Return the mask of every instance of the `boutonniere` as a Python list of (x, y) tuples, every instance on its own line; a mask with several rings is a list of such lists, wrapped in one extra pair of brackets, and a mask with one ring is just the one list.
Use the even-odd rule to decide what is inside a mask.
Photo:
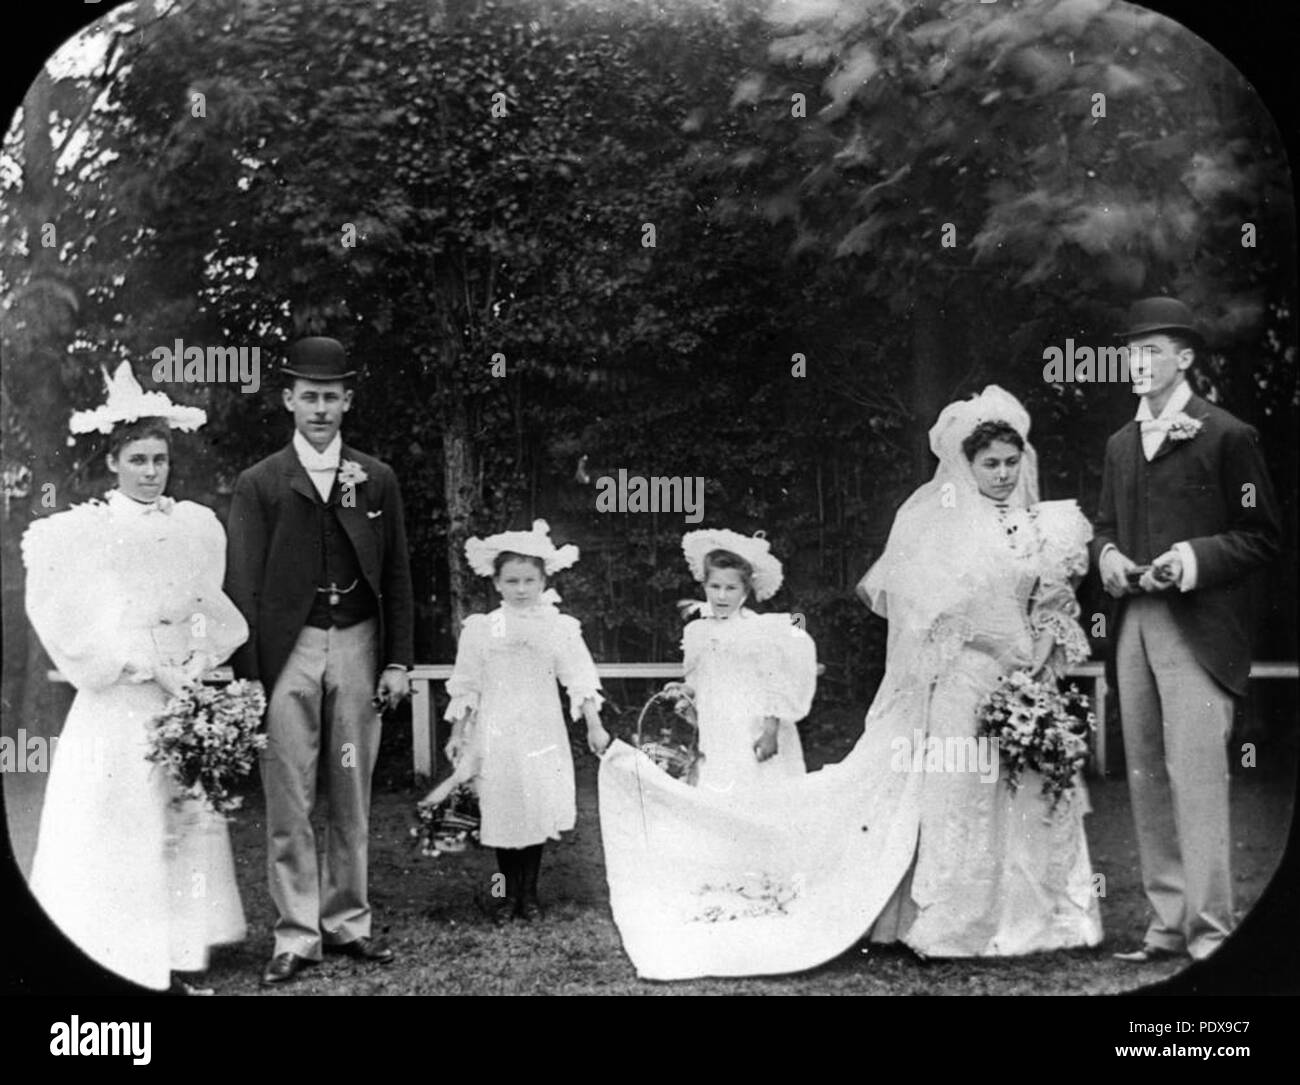
[(342, 460), (339, 466), (337, 478), (340, 485), (344, 487), (354, 486), (367, 480), (368, 476), (362, 466), (358, 462), (350, 460)]
[(1167, 438), (1172, 441), (1183, 441), (1193, 439), (1203, 427), (1203, 422), (1188, 415), (1184, 412), (1178, 412), (1169, 419), (1166, 434)]

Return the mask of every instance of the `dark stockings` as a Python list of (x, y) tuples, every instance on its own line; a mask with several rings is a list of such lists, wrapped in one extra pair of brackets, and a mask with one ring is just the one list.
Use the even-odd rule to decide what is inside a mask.
[(505, 898), (513, 903), (517, 903), (521, 895), (522, 867), (522, 854), (521, 849), (496, 848), (499, 869), (505, 880)]
[(521, 849), (522, 860), (521, 865), (522, 896), (524, 901), (534, 905), (538, 903), (537, 888), (543, 849), (542, 843)]
[(499, 869), (505, 879), (505, 899), (499, 901), (498, 909), (511, 911), (524, 904), (537, 906), (537, 889), (543, 846), (539, 844), (520, 849), (496, 848)]

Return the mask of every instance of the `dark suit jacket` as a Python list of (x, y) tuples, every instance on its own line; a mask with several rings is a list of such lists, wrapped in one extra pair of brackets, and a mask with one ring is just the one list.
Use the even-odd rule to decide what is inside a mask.
[[(1280, 529), (1273, 492), (1255, 430), (1220, 408), (1194, 395), (1184, 412), (1204, 425), (1191, 440), (1164, 441), (1149, 464), (1142, 453), (1139, 423), (1134, 419), (1112, 435), (1108, 443), (1093, 546), (1094, 563), (1109, 542), (1138, 564), (1147, 564), (1178, 542), (1188, 542), (1195, 556), (1197, 569), (1196, 587), (1186, 594), (1175, 587), (1163, 593), (1183, 634), (1190, 642), (1199, 662), (1220, 684), (1238, 695), (1246, 691), (1254, 632), (1250, 574), (1274, 560), (1280, 549)], [(1145, 504), (1149, 538), (1141, 539), (1140, 512)], [(1121, 600), (1115, 630), (1123, 619), (1125, 600)]]
[[(249, 623), (250, 636), (231, 660), (237, 677), (262, 680), (269, 695), (304, 625), (315, 599), (321, 543), (315, 510), (318, 495), (291, 444), (242, 472), (236, 484), (229, 515), (226, 590)], [(413, 666), (413, 608), (411, 578), (400, 491), (393, 471), (384, 463), (344, 444), (340, 458), (360, 464), (368, 478), (355, 486), (355, 506), (341, 502), (343, 488), (336, 483), (330, 497), (379, 607), (380, 668), (391, 663)]]

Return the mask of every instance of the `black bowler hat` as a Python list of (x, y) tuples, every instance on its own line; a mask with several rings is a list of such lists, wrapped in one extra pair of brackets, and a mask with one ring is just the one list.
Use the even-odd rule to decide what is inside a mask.
[(282, 372), (289, 377), (325, 382), (341, 380), (355, 375), (356, 370), (349, 367), (346, 352), (342, 344), (333, 338), (323, 337), (305, 337), (290, 344), (287, 363), (282, 367)]
[(1126, 327), (1115, 334), (1117, 338), (1124, 339), (1160, 332), (1180, 332), (1192, 338), (1198, 343), (1204, 343), (1204, 337), (1190, 308), (1177, 299), (1158, 296), (1139, 300), (1130, 306), (1126, 319)]

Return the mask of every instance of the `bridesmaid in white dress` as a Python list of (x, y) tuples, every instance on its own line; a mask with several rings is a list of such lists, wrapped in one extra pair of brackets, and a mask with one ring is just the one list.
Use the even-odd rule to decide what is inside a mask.
[(209, 946), (242, 940), (246, 930), (225, 822), (192, 799), (175, 808), (172, 787), (163, 767), (147, 760), (149, 724), (173, 693), (225, 659), (248, 635), (243, 617), (221, 590), (225, 557), (225, 534), (210, 508), (164, 496), (170, 462), (171, 428), (195, 428), (205, 420), (201, 410), (173, 405), (161, 393), (143, 393), (125, 363), (111, 383), (108, 405), (73, 416), (73, 432), (111, 431), (108, 464), (118, 483), (103, 502), (90, 502), (32, 523), (23, 540), (28, 615), (47, 652), (78, 691), (56, 747), (41, 815), (30, 885), (34, 894), (63, 933), (97, 963), (144, 987), (188, 993), (207, 992), (180, 974), (205, 970)]
[(682, 545), (693, 574), (704, 583), (708, 614), (687, 624), (683, 638), (685, 682), (694, 699), (702, 758), (698, 772), (698, 787), (723, 793), (762, 785), (776, 779), (802, 776), (806, 770), (796, 723), (809, 712), (816, 685), (816, 662), (814, 641), (785, 614), (757, 614), (744, 605), (751, 594), (761, 601), (773, 595), (781, 584), (781, 566), (762, 537), (751, 538), (728, 530), (705, 530), (686, 533)]

